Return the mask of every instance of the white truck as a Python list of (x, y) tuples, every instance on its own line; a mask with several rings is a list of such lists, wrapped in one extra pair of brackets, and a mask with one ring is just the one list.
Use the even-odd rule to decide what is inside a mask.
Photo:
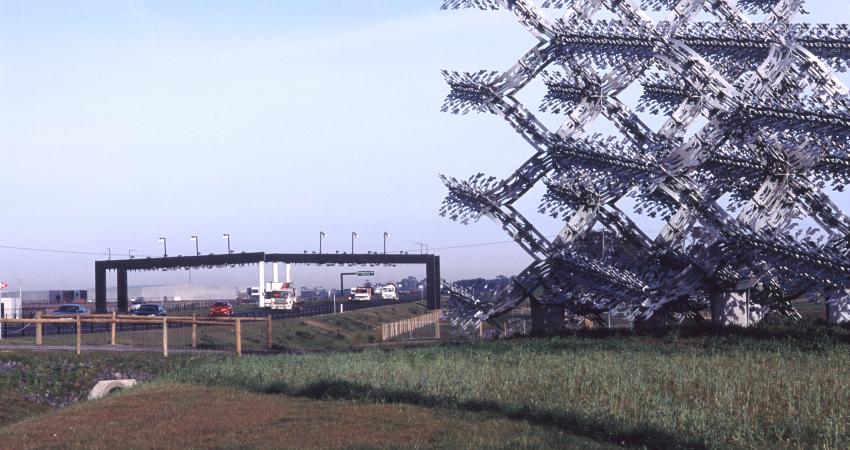
[(296, 289), (288, 283), (280, 283), (272, 282), (266, 284), (265, 294), (266, 306), (271, 309), (288, 310), (296, 311), (301, 309), (303, 302), (298, 297)]
[(368, 301), (372, 299), (372, 294), (373, 292), (371, 287), (358, 287), (354, 289), (352, 296), (352, 300), (357, 301)]
[(380, 294), (380, 298), (383, 300), (399, 300), (398, 287), (395, 283), (389, 283), (381, 287)]

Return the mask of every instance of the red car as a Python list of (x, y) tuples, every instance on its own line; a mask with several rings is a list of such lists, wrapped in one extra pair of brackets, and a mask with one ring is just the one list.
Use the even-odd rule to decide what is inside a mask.
[(216, 302), (210, 307), (209, 316), (213, 317), (217, 316), (232, 317), (234, 313), (233, 306), (228, 302), (222, 301), (224, 302)]

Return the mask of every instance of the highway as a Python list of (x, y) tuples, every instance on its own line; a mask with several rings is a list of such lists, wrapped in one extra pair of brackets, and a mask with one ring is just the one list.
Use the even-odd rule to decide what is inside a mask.
[[(250, 309), (238, 309), (233, 316), (237, 317), (265, 317), (271, 313), (273, 320), (320, 316), (333, 314), (335, 307), (337, 312), (346, 312), (363, 309), (402, 304), (412, 303), (422, 301), (419, 295), (405, 297), (397, 301), (384, 300), (332, 302), (334, 301), (305, 302), (300, 310), (295, 311), (262, 309), (258, 307)], [(29, 324), (17, 325), (5, 324), (0, 335), (3, 339), (8, 338), (26, 336), (35, 336), (35, 326)], [(71, 323), (66, 325), (44, 325), (43, 330), (43, 335), (67, 334), (76, 334), (75, 324)], [(85, 324), (81, 327), (84, 334), (110, 332), (110, 324)], [(159, 328), (159, 325), (130, 325), (118, 324), (119, 330), (136, 329), (141, 330)], [(207, 316), (209, 308), (198, 308), (195, 312), (201, 317)], [(189, 324), (169, 324), (169, 328), (178, 328)], [(188, 310), (184, 310), (172, 316), (185, 316)]]

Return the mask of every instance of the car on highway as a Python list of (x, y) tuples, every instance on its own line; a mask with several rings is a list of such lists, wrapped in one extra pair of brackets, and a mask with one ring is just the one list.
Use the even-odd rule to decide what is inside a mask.
[(132, 315), (145, 316), (166, 316), (167, 313), (164, 307), (158, 304), (142, 304), (136, 309), (132, 311)]
[(379, 300), (399, 300), (398, 289), (396, 283), (389, 283), (383, 286), (382, 285), (379, 295)]
[(88, 314), (89, 310), (85, 306), (77, 304), (62, 304), (50, 314), (57, 315), (75, 315)]
[(145, 298), (142, 296), (138, 296), (136, 297), (130, 301), (130, 310), (132, 311), (138, 309), (138, 307), (145, 303)]
[(230, 302), (224, 301), (219, 301), (221, 302), (216, 302), (210, 307), (209, 314), (210, 317), (215, 317), (219, 316), (224, 317), (232, 317), (234, 313), (234, 309)]

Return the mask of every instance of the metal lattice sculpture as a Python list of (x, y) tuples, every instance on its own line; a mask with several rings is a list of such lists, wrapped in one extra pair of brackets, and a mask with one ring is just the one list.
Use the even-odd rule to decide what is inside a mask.
[[(841, 191), (850, 178), (850, 95), (833, 71), (846, 71), (850, 62), (850, 28), (846, 25), (811, 25), (792, 23), (804, 0), (643, 0), (641, 7), (633, 0), (546, 0), (542, 6), (564, 14), (554, 21), (528, 0), (446, 0), (442, 8), (509, 9), (539, 42), (506, 72), (443, 73), (452, 90), (442, 109), (455, 114), (486, 112), (502, 117), (535, 149), (531, 158), (505, 180), (478, 174), (465, 181), (440, 176), (450, 191), (440, 213), (465, 224), (485, 216), (495, 219), (534, 261), (515, 278), (509, 295), (484, 303), (456, 286), (447, 285), (453, 300), (450, 315), (466, 326), (497, 318), (531, 297), (542, 303), (565, 304), (568, 314), (584, 316), (616, 311), (638, 319), (660, 314), (677, 319), (707, 307), (712, 294), (747, 290), (755, 307), (796, 316), (790, 300), (803, 297), (828, 301), (846, 301), (850, 281), (850, 220), (831, 200), (827, 192)], [(566, 221), (563, 230), (551, 242), (512, 206), (538, 182), (548, 188), (539, 210)], [(629, 257), (592, 258), (580, 252), (580, 244), (596, 224), (615, 232), (634, 248)], [(551, 131), (515, 98), (517, 93), (539, 76), (549, 89), (540, 110), (567, 116), (560, 128)], [(634, 196), (639, 211), (667, 222), (657, 237), (647, 236), (616, 204), (625, 196)], [(586, 135), (583, 130), (601, 116), (617, 127), (613, 136)], [(635, 82), (643, 89), (634, 111), (617, 97)], [(655, 131), (643, 122), (636, 111), (663, 117), (663, 125)], [(642, 9), (668, 12), (664, 20), (654, 23)], [(593, 16), (605, 7), (613, 18), (594, 21)], [(711, 23), (694, 21), (703, 10), (715, 18)], [(764, 13), (764, 20), (754, 24), (744, 13)]]

